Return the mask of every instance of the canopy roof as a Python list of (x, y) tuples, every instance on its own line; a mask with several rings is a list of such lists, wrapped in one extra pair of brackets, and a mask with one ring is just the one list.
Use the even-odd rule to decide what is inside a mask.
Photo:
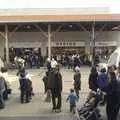
[(87, 9), (82, 10), (77, 8), (78, 9), (43, 9), (20, 9), (4, 10), (0, 10), (0, 31), (4, 31), (5, 27), (4, 28), (4, 24), (8, 24), (9, 26), (9, 31), (13, 31), (15, 28), (15, 27), (19, 25), (23, 27), (18, 27), (20, 28), (15, 31), (21, 32), (26, 31), (24, 32), (29, 32), (33, 31), (37, 32), (39, 31), (38, 28), (36, 28), (34, 24), (36, 24), (40, 27), (45, 31), (49, 30), (47, 25), (50, 24), (52, 25), (52, 31), (55, 31), (61, 25), (60, 31), (82, 31), (85, 29), (89, 31), (92, 29), (92, 25), (94, 22), (95, 26), (95, 30), (100, 30), (100, 29), (108, 31), (115, 30), (117, 30), (113, 28), (118, 28), (120, 25), (120, 14), (110, 14), (108, 10), (106, 8), (102, 9)]

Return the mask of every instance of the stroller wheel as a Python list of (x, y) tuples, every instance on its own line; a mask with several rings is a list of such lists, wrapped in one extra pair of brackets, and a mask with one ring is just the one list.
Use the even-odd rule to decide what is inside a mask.
[(81, 115), (79, 120), (87, 120), (82, 116)]

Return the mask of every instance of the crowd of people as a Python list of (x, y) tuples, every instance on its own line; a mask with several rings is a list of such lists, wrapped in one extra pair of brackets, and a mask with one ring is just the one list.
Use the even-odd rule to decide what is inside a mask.
[(20, 61), (21, 63), (21, 59), (24, 60), (24, 64), (26, 68), (34, 68), (32, 67), (41, 68), (39, 67), (43, 66), (43, 60), (42, 56), (41, 56), (37, 54), (32, 54), (28, 55), (20, 56), (15, 56), (14, 58), (13, 65), (15, 65), (15, 68)]
[[(62, 83), (62, 76), (59, 70), (60, 68), (60, 67), (57, 61), (53, 58), (51, 59), (53, 60), (48, 59), (47, 62), (48, 62), (47, 65), (47, 69), (46, 76), (43, 77), (43, 80), (45, 89), (45, 93), (50, 90), (52, 95), (52, 102), (53, 106), (52, 110), (56, 112), (57, 110), (57, 112), (61, 112), (61, 103), (62, 105), (61, 101), (62, 103), (61, 98), (61, 94), (63, 86)], [(70, 111), (72, 111), (72, 108), (76, 107), (75, 106), (75, 102), (76, 98), (79, 99), (79, 91), (81, 88), (81, 77), (80, 70), (78, 66), (76, 66), (75, 69), (75, 73), (73, 78), (74, 80), (74, 89), (72, 89), (70, 94), (68, 98), (66, 99), (69, 100), (70, 104)], [(56, 100), (57, 98), (57, 102), (56, 104)], [(74, 92), (75, 89), (75, 94)]]
[(108, 68), (108, 70), (107, 72), (105, 68), (101, 69), (100, 73), (98, 73), (95, 67), (92, 67), (91, 72), (89, 76), (89, 88), (93, 91), (97, 91), (98, 88), (102, 90), (105, 93), (104, 102), (106, 102), (106, 111), (108, 120), (117, 120), (118, 112), (119, 114), (120, 104), (120, 65), (117, 69), (114, 65)]
[[(120, 102), (120, 65), (117, 69), (114, 65), (108, 68), (108, 70), (107, 71), (104, 67), (99, 73), (97, 70), (95, 66), (93, 66), (89, 75), (88, 83), (91, 90), (92, 91), (97, 92), (98, 88), (99, 89), (103, 92), (104, 92), (104, 102), (106, 102), (106, 111), (108, 119), (109, 120), (117, 120), (118, 112), (119, 114)], [(60, 72), (60, 70), (59, 59), (58, 61), (53, 58), (52, 59), (48, 58), (47, 61), (47, 69), (46, 74), (43, 78), (44, 86), (44, 92), (47, 96), (51, 97), (52, 101), (52, 111), (57, 112), (61, 112), (62, 103), (62, 99), (61, 95), (63, 87), (62, 76)], [(34, 96), (33, 89), (31, 78), (28, 73), (29, 72), (26, 72), (24, 65), (20, 65), (19, 68), (17, 75), (19, 76), (19, 83), (20, 87), (19, 88), (21, 92), (20, 95), (20, 100), (22, 104), (25, 103), (29, 103), (32, 97), (33, 94)], [(79, 92), (81, 89), (81, 79), (80, 66), (78, 61), (77, 61), (79, 57), (78, 56), (74, 56), (74, 72), (75, 72), (73, 78), (74, 81), (73, 88), (70, 88), (70, 92), (66, 100), (67, 101), (69, 101), (70, 105), (70, 111), (72, 112), (76, 105), (76, 101), (80, 100), (79, 99)], [(0, 100), (1, 108), (4, 108), (4, 100), (6, 96), (7, 98), (6, 90), (8, 93), (8, 89), (10, 91), (7, 84), (6, 79), (3, 74), (8, 71), (4, 68), (1, 69), (2, 74), (0, 78)], [(76, 59), (77, 62), (75, 62)]]
[[(78, 66), (80, 67), (82, 65), (91, 65), (91, 63), (87, 55), (84, 55), (75, 54), (71, 55), (56, 55), (51, 58), (53, 58), (60, 64), (62, 65), (60, 66), (70, 69), (76, 68), (74, 67)], [(45, 66), (47, 57), (44, 57), (43, 59), (43, 57), (36, 54), (29, 54), (31, 55), (18, 56), (20, 57), (16, 56), (15, 55), (13, 62), (12, 62), (15, 67), (19, 65), (18, 64), (22, 61), (20, 60), (24, 60), (24, 66), (27, 68), (34, 68), (32, 67), (40, 68), (41, 66)]]

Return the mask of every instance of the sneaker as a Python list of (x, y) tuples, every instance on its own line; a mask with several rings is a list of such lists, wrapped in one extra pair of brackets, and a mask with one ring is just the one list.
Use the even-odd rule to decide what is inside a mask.
[(52, 108), (52, 112), (56, 112), (56, 108)]
[(55, 109), (57, 110), (54, 112), (59, 113), (61, 112), (61, 109)]

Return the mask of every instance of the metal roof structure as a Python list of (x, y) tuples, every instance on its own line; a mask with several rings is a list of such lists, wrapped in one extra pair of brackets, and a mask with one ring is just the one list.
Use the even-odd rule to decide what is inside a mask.
[(15, 30), (18, 32), (22, 32), (23, 31), (28, 32), (35, 31), (35, 32), (39, 31), (34, 24), (37, 24), (39, 28), (40, 27), (45, 31), (47, 31), (48, 27), (47, 25), (50, 24), (52, 25), (52, 29), (50, 30), (55, 31), (61, 24), (62, 26), (60, 30), (61, 31), (83, 31), (84, 28), (89, 31), (91, 31), (92, 27), (91, 26), (94, 22), (95, 26), (95, 30), (98, 30), (102, 28), (102, 30), (108, 31), (109, 30), (117, 30), (113, 28), (118, 28), (116, 27), (120, 26), (120, 14), (112, 14), (110, 13), (108, 8), (70, 8), (64, 9), (66, 8), (57, 9), (59, 8), (49, 9), (30, 9), (26, 8), (28, 9), (1, 9), (0, 12), (0, 31), (3, 32), (5, 28), (5, 26), (3, 25), (8, 24), (9, 26), (9, 31), (13, 31), (14, 28), (16, 28), (16, 26), (20, 25), (19, 29)]

